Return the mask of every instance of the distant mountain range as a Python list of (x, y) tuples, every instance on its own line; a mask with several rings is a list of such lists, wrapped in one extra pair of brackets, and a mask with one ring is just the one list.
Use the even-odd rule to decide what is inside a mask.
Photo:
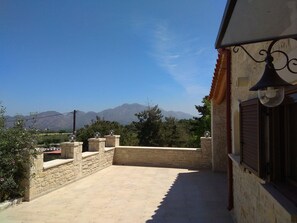
[[(104, 120), (111, 121), (115, 121), (121, 124), (125, 125), (138, 120), (135, 114), (145, 110), (149, 107), (135, 103), (133, 104), (124, 104), (120, 106), (111, 109), (107, 109), (97, 113), (95, 112), (87, 112), (77, 111), (76, 116), (76, 128), (78, 129), (84, 127), (84, 125), (91, 124), (92, 120), (96, 120), (96, 117), (99, 117)], [(27, 125), (32, 125), (34, 121), (34, 127), (40, 129), (47, 129), (56, 131), (61, 130), (68, 130), (72, 129), (73, 121), (73, 113), (64, 114), (54, 111), (46, 111), (33, 116), (21, 116), (22, 119), (26, 120)], [(191, 119), (194, 117), (191, 115), (183, 112), (175, 111), (166, 111), (160, 108), (164, 117), (174, 117), (177, 119)], [(8, 127), (11, 127), (16, 117), (6, 116), (7, 124)], [(35, 120), (31, 119), (35, 118)]]

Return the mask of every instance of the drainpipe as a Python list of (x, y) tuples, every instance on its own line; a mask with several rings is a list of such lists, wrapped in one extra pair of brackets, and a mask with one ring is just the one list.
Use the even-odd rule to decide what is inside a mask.
[[(232, 154), (232, 148), (231, 127), (231, 54), (230, 50), (229, 50), (224, 49), (226, 50), (224, 50), (227, 56), (226, 83), (227, 84), (226, 89), (226, 119), (227, 145), (227, 155)], [(233, 199), (233, 176), (232, 161), (230, 157), (228, 155), (227, 160), (227, 165), (228, 185), (228, 210), (232, 210), (234, 206)]]

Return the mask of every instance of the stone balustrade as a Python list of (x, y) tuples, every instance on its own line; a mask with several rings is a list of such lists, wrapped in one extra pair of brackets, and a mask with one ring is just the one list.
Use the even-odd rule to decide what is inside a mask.
[(147, 166), (164, 167), (179, 168), (196, 169), (207, 168), (212, 169), (211, 156), (211, 139), (209, 136), (208, 138), (202, 137), (201, 140), (201, 148), (188, 148), (154, 147), (126, 146), (120, 146), (116, 147), (114, 158), (114, 165), (128, 165)]
[[(111, 145), (118, 145), (120, 136), (111, 136), (113, 137), (101, 138), (92, 138), (88, 140), (89, 146), (89, 150), (82, 153), (82, 142), (66, 142), (61, 144), (61, 159), (51, 160), (53, 161), (43, 162), (43, 153), (39, 153), (35, 159), (33, 165), (30, 170), (30, 178), (27, 182), (27, 190), (24, 198), (28, 201), (75, 181), (109, 166), (112, 165), (115, 147)], [(108, 138), (108, 147), (106, 147), (106, 142)]]
[(133, 165), (150, 166), (169, 167), (195, 169), (202, 168), (211, 168), (211, 138), (201, 138), (201, 148), (175, 148), (153, 147), (136, 147), (120, 146), (120, 135), (109, 135), (104, 138), (92, 138), (88, 140), (88, 152), (82, 152), (82, 142), (66, 142), (61, 144), (61, 159), (51, 160), (53, 161), (43, 162), (43, 154), (41, 151), (34, 160), (33, 166), (30, 169), (30, 179), (26, 181), (27, 190), (24, 199), (28, 201), (64, 186), (68, 184), (112, 165)]

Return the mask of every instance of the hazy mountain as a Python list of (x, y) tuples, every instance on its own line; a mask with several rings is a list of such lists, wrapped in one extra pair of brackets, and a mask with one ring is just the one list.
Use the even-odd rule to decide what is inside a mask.
[(135, 114), (145, 110), (147, 109), (147, 106), (142, 105), (134, 103), (135, 104), (124, 104), (120, 106), (110, 109), (104, 110), (98, 113), (98, 117), (99, 117), (105, 120), (112, 121), (116, 121), (122, 124), (128, 124), (132, 122), (137, 120), (137, 118), (135, 115)]
[[(124, 104), (120, 106), (111, 109), (107, 109), (97, 113), (95, 112), (86, 112), (78, 111), (76, 114), (76, 128), (78, 129), (82, 127), (87, 124), (89, 124), (98, 117), (105, 120), (110, 121), (114, 121), (118, 122), (122, 124), (128, 124), (134, 121), (137, 121), (135, 114), (145, 110), (149, 107), (135, 103), (133, 104)], [(32, 125), (39, 129), (48, 129), (57, 131), (58, 130), (68, 130), (72, 129), (73, 123), (73, 112), (64, 114), (54, 111), (47, 111), (31, 116), (17, 116), (25, 120), (28, 126)], [(178, 119), (190, 119), (194, 117), (189, 114), (183, 112), (173, 111), (166, 111), (160, 108), (164, 117), (174, 117)], [(12, 126), (14, 121), (17, 117), (6, 116), (6, 118), (8, 127)]]

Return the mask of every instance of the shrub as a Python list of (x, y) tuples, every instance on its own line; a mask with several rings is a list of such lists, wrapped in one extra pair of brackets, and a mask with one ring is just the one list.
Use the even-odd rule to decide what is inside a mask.
[(24, 125), (24, 121), (20, 120), (16, 120), (12, 128), (5, 128), (5, 118), (4, 116), (5, 110), (2, 105), (0, 108), (0, 202), (9, 199), (20, 197), (24, 195), (25, 188), (23, 182), (26, 178), (28, 173), (27, 168), (32, 165), (32, 160), (30, 157), (36, 156), (36, 153), (34, 145), (35, 139), (35, 131), (32, 129), (27, 130)]

